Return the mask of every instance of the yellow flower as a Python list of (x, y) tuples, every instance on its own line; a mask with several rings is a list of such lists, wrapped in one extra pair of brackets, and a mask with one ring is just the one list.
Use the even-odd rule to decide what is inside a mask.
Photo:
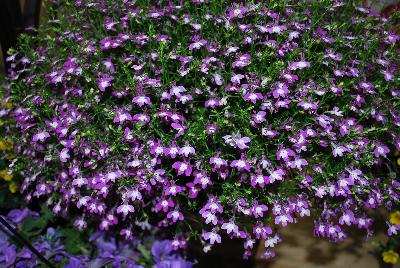
[(394, 224), (395, 225), (400, 225), (400, 211), (396, 211), (390, 214), (390, 220), (389, 218), (390, 223)]
[(9, 191), (12, 193), (16, 193), (18, 191), (19, 187), (19, 185), (14, 181), (12, 181), (9, 185)]
[(388, 263), (395, 264), (397, 263), (399, 258), (399, 254), (393, 251), (394, 250), (390, 250), (382, 253), (382, 257), (384, 262)]
[(14, 177), (13, 176), (12, 174), (9, 174), (9, 169), (3, 169), (5, 170), (0, 170), (0, 177), (1, 177), (6, 181), (12, 181), (10, 180)]
[(398, 158), (397, 159), (397, 165), (400, 166), (400, 157)]

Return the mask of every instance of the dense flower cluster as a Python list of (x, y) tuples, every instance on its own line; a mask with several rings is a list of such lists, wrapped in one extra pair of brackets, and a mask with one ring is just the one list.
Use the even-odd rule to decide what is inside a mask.
[[(128, 240), (133, 239), (136, 230), (151, 226), (175, 230), (174, 244), (179, 247), (185, 244), (188, 232), (202, 240), (205, 252), (225, 238), (243, 238), (246, 257), (250, 255), (256, 239), (264, 239), (267, 250), (265, 257), (274, 256), (272, 249), (281, 239), (276, 230), (311, 214), (315, 219), (315, 235), (337, 241), (345, 239), (347, 226), (356, 226), (371, 233), (373, 221), (366, 212), (384, 205), (389, 209), (399, 201), (399, 182), (394, 179), (387, 159), (395, 149), (400, 150), (400, 97), (398, 71), (398, 36), (392, 30), (391, 19), (380, 17), (370, 10), (347, 1), (250, 1), (238, 3), (227, 1), (152, 1), (153, 6), (144, 1), (67, 0), (59, 4), (59, 17), (33, 39), (25, 35), (18, 50), (7, 58), (14, 65), (9, 74), (10, 83), (4, 101), (10, 100), (18, 107), (0, 110), (2, 118), (10, 120), (10, 133), (17, 133), (16, 150), (19, 154), (10, 169), (22, 175), (21, 190), (29, 201), (36, 198), (46, 201), (56, 215), (74, 217), (76, 227), (82, 229), (96, 225), (100, 230), (116, 232)], [(391, 226), (393, 233), (399, 230)]]
[[(167, 240), (159, 241), (153, 241), (149, 236), (146, 243), (151, 242), (151, 246), (148, 250), (145, 245), (140, 248), (139, 241), (121, 241), (117, 242), (115, 238), (106, 236), (103, 232), (96, 232), (91, 235), (90, 241), (93, 246), (95, 252), (93, 257), (85, 255), (72, 255), (67, 252), (61, 240), (62, 234), (53, 228), (49, 227), (46, 231), (33, 245), (42, 255), (54, 265), (58, 267), (73, 268), (98, 267), (118, 267), (141, 268), (145, 267), (164, 268), (172, 267), (187, 268), (192, 268), (192, 263), (187, 261), (175, 251), (176, 248), (171, 241)], [(27, 246), (21, 247), (12, 240), (8, 234), (0, 232), (0, 265), (3, 267), (36, 267), (41, 264), (36, 255), (31, 252)], [(38, 217), (39, 213), (25, 209), (15, 209), (10, 211), (6, 217), (2, 216), (11, 224), (15, 226), (21, 225), (25, 221), (28, 216)], [(145, 250), (149, 251), (147, 260), (142, 254)], [(139, 252), (138, 248), (142, 249)]]

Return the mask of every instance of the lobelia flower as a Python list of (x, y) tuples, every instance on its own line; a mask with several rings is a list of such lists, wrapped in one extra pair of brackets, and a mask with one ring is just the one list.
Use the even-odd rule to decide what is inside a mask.
[(284, 227), (286, 227), (288, 223), (293, 223), (293, 219), (291, 215), (289, 214), (281, 214), (283, 215), (279, 215), (275, 217), (275, 224), (279, 224), (283, 226)]
[(301, 70), (305, 68), (310, 68), (311, 66), (310, 62), (304, 61), (301, 61), (297, 62), (292, 62), (289, 67), (288, 66), (289, 71), (296, 70)]
[(112, 73), (116, 72), (115, 71), (115, 67), (111, 60), (111, 58), (109, 58), (107, 59), (102, 62), (106, 69), (106, 70), (111, 72)]
[(247, 66), (250, 65), (250, 61), (251, 57), (250, 54), (246, 54), (240, 55), (241, 54), (237, 55), (236, 61), (233, 62), (232, 65), (233, 68), (238, 68), (236, 67), (242, 68)]
[(124, 236), (125, 240), (133, 240), (133, 234), (131, 230), (129, 229), (123, 229), (120, 231), (120, 235)]
[(286, 175), (286, 173), (283, 169), (279, 168), (271, 172), (269, 176), (268, 175), (267, 183), (273, 183), (278, 180), (279, 181), (281, 181), (285, 178), (282, 176)]
[(133, 206), (128, 204), (124, 204), (117, 207), (117, 212), (118, 214), (122, 214), (125, 218), (129, 213), (133, 213), (135, 210)]
[(288, 88), (286, 84), (281, 82), (276, 82), (273, 87), (274, 88), (273, 93), (273, 97), (277, 99), (281, 97), (286, 97), (289, 92)]
[(140, 107), (145, 106), (143, 105), (151, 106), (151, 102), (149, 97), (141, 95), (142, 96), (135, 96), (132, 101)]
[(228, 235), (232, 233), (233, 234), (239, 233), (238, 232), (239, 230), (237, 225), (235, 224), (233, 219), (229, 219), (231, 220), (228, 222), (223, 223), (221, 227), (221, 229), (226, 230), (226, 231)]
[(191, 165), (187, 162), (178, 162), (180, 161), (176, 162), (172, 165), (172, 168), (176, 169), (179, 175), (185, 174), (186, 176), (190, 176), (192, 172), (192, 165)]
[(258, 111), (258, 112), (253, 114), (253, 116), (252, 116), (255, 123), (260, 124), (266, 121), (265, 115), (266, 117), (266, 112), (262, 111)]
[(214, 171), (223, 168), (221, 167), (226, 167), (228, 164), (226, 160), (219, 157), (219, 152), (216, 153), (218, 154), (214, 157), (210, 158), (210, 160), (209, 162), (212, 166)]
[(234, 8), (230, 9), (229, 14), (228, 12), (228, 17), (229, 19), (238, 18), (243, 18), (243, 14), (247, 11), (247, 8), (242, 6), (237, 6)]
[(135, 114), (132, 118), (132, 120), (136, 121), (140, 124), (145, 125), (149, 123), (150, 121), (150, 117), (146, 114), (138, 113), (140, 114)]
[(233, 160), (230, 165), (231, 167), (235, 167), (240, 172), (244, 170), (249, 171), (250, 171), (251, 167), (249, 163), (248, 163), (245, 155), (243, 154), (242, 154), (240, 159), (238, 160)]
[(216, 243), (221, 243), (221, 236), (214, 230), (210, 232), (206, 232), (202, 234), (202, 238), (205, 240), (209, 240), (209, 243), (212, 245)]
[(164, 212), (166, 212), (170, 209), (168, 208), (173, 208), (175, 206), (174, 202), (170, 199), (161, 199), (156, 203), (155, 207), (155, 211), (158, 212), (162, 210)]
[(175, 222), (184, 220), (184, 216), (183, 215), (178, 209), (179, 208), (175, 208), (175, 209), (169, 212), (168, 211), (167, 218), (172, 219), (173, 222), (175, 223)]
[(181, 155), (185, 155), (183, 156), (188, 157), (190, 155), (194, 155), (195, 153), (195, 149), (189, 145), (190, 144), (186, 141), (184, 146), (179, 149), (179, 154)]
[(298, 158), (291, 161), (287, 162), (287, 165), (292, 168), (296, 168), (301, 171), (303, 166), (309, 165), (308, 164), (308, 162), (304, 159)]
[(345, 210), (343, 214), (339, 219), (339, 223), (342, 225), (346, 224), (347, 225), (349, 226), (355, 223), (356, 223), (356, 218), (355, 220), (354, 213), (350, 210)]
[(221, 213), (223, 212), (223, 209), (221, 204), (217, 201), (216, 197), (211, 197), (213, 196), (209, 197), (207, 204), (204, 206), (200, 212), (202, 211), (209, 210), (214, 213), (216, 212)]
[(180, 150), (180, 147), (176, 146), (176, 142), (174, 141), (172, 141), (170, 147), (166, 148), (165, 147), (164, 154), (169, 156), (173, 159), (177, 156)]
[(188, 197), (192, 199), (195, 199), (197, 196), (200, 190), (199, 190), (193, 182), (190, 182), (186, 184), (186, 185), (188, 189), (188, 195), (189, 193)]
[(211, 185), (211, 181), (209, 177), (207, 176), (205, 172), (201, 172), (195, 171), (194, 174), (195, 178), (193, 183), (196, 185), (196, 184), (200, 184), (202, 189), (204, 189), (209, 185)]
[(66, 163), (70, 157), (69, 152), (70, 151), (66, 148), (64, 148), (60, 151), (59, 155), (60, 161), (64, 163)]
[(198, 50), (199, 49), (203, 46), (207, 44), (207, 41), (203, 39), (199, 40), (196, 40), (192, 43), (189, 45), (189, 50), (194, 50), (194, 49)]
[(268, 177), (263, 175), (261, 169), (259, 169), (257, 174), (252, 174), (251, 177), (251, 185), (254, 187), (256, 187), (257, 183), (260, 187), (260, 188), (264, 188), (265, 184), (269, 181), (269, 179)]
[(205, 211), (201, 213), (202, 217), (205, 219), (205, 223), (208, 224), (212, 223), (213, 225), (217, 225), (218, 221), (217, 217), (214, 212), (209, 211)]
[(189, 126), (179, 124), (177, 123), (172, 123), (171, 125), (173, 129), (174, 129), (178, 131), (175, 136), (176, 137), (182, 136), (184, 133), (186, 129), (187, 131), (188, 127)]
[(99, 90), (103, 92), (104, 92), (106, 88), (111, 86), (111, 82), (113, 79), (114, 78), (107, 77), (104, 77), (96, 79), (96, 81), (98, 85)]
[(263, 99), (263, 95), (261, 93), (255, 92), (252, 92), (244, 94), (243, 95), (244, 100), (252, 102), (253, 104), (257, 104), (255, 103), (259, 100), (262, 100)]
[(265, 239), (270, 235), (272, 234), (272, 229), (268, 226), (264, 226), (263, 223), (259, 222), (258, 224), (253, 227), (253, 234), (254, 234), (256, 239)]
[(265, 205), (261, 204), (261, 205), (256, 201), (254, 201), (251, 210), (252, 213), (255, 218), (259, 218), (264, 216), (264, 212), (267, 211), (268, 211), (268, 207)]
[(382, 156), (386, 158), (387, 153), (391, 152), (390, 151), (389, 148), (378, 141), (379, 142), (375, 142), (374, 156), (377, 158), (380, 158), (378, 157)]
[(34, 135), (33, 134), (32, 141), (34, 142), (38, 142), (36, 141), (44, 142), (49, 136), (50, 138), (50, 134), (46, 131), (42, 131), (40, 132), (39, 132)]
[(232, 74), (230, 81), (235, 85), (239, 85), (241, 82), (241, 81), (245, 76), (241, 74), (237, 74), (233, 73)]
[(170, 195), (175, 196), (179, 193), (182, 193), (184, 190), (184, 188), (180, 186), (176, 185), (170, 185), (172, 186), (167, 186), (164, 191), (164, 193), (166, 196)]
[(126, 111), (123, 109), (117, 109), (115, 112), (116, 115), (115, 116), (113, 122), (116, 123), (122, 124), (126, 121), (132, 121), (133, 119), (131, 115)]
[(282, 241), (281, 237), (277, 234), (271, 237), (270, 235), (266, 240), (265, 238), (264, 245), (267, 248), (271, 248), (275, 247), (278, 243)]
[(208, 99), (205, 103), (205, 107), (207, 108), (209, 107), (214, 108), (220, 105), (219, 100), (217, 99)]
[(283, 144), (280, 144), (279, 146), (279, 150), (276, 152), (277, 160), (282, 160), (286, 162), (288, 162), (290, 160), (289, 157), (295, 157), (296, 155), (294, 151), (290, 149), (286, 148), (283, 147)]

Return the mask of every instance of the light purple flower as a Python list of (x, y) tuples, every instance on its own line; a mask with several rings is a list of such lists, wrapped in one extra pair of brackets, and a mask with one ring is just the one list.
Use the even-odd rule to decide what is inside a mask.
[(251, 167), (249, 163), (248, 163), (244, 154), (242, 154), (241, 159), (237, 160), (233, 160), (230, 165), (231, 167), (235, 167), (238, 171), (244, 171), (242, 170), (250, 171)]
[(310, 62), (304, 61), (301, 61), (297, 62), (292, 62), (289, 67), (288, 69), (291, 71), (292, 70), (301, 70), (305, 68), (310, 68), (311, 66)]
[(142, 95), (140, 96), (135, 96), (132, 101), (140, 107), (142, 107), (144, 105), (151, 106), (151, 102), (149, 97)]
[(59, 152), (60, 161), (65, 163), (70, 158), (69, 151), (67, 148), (63, 148), (65, 149), (62, 149), (60, 153)]
[(185, 174), (186, 176), (190, 176), (192, 171), (192, 167), (189, 163), (185, 162), (175, 162), (172, 166), (172, 168), (176, 169), (179, 175)]
[(281, 159), (286, 162), (290, 160), (289, 156), (290, 157), (295, 157), (296, 155), (294, 151), (288, 148), (284, 148), (282, 144), (281, 143), (279, 150), (276, 152), (277, 160), (281, 160)]
[(118, 205), (117, 212), (118, 214), (122, 214), (125, 218), (129, 213), (133, 213), (135, 210), (133, 206), (128, 204), (124, 204), (119, 206)]
[(202, 238), (206, 240), (209, 240), (209, 243), (212, 245), (216, 243), (221, 243), (221, 236), (215, 231), (211, 231), (213, 232), (207, 232), (202, 234)]
[(103, 92), (104, 92), (106, 88), (111, 86), (111, 82), (113, 79), (114, 78), (106, 77), (101, 77), (103, 78), (98, 78), (96, 81), (98, 85), (99, 90)]
[(207, 44), (207, 41), (203, 39), (196, 41), (190, 44), (189, 46), (189, 50), (193, 50), (194, 49), (198, 50), (199, 49), (203, 46)]
[(374, 156), (377, 158), (381, 157), (379, 156), (385, 157), (388, 155), (386, 154), (390, 152), (390, 151), (388, 147), (379, 142), (377, 142), (375, 143)]
[(150, 118), (147, 114), (143, 114), (139, 113), (141, 114), (136, 114), (131, 118), (135, 121), (139, 121), (137, 122), (144, 125), (150, 122)]
[(40, 132), (39, 132), (34, 135), (33, 134), (32, 141), (34, 142), (38, 141), (43, 142), (47, 139), (46, 138), (50, 137), (50, 134), (46, 131), (42, 131)]
[(277, 99), (281, 97), (286, 97), (289, 92), (288, 88), (286, 84), (281, 82), (278, 82), (274, 84), (273, 96)]

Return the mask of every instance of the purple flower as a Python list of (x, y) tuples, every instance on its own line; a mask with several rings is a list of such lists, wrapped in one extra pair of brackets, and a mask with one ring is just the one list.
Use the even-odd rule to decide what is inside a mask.
[(259, 218), (264, 216), (264, 212), (269, 210), (267, 206), (262, 204), (258, 204), (258, 202), (254, 202), (253, 207), (252, 205), (251, 211), (255, 218)]
[(34, 135), (33, 134), (32, 141), (34, 142), (41, 141), (39, 142), (44, 142), (46, 138), (50, 137), (50, 134), (46, 131), (42, 131), (40, 132), (39, 132)]
[(284, 215), (279, 215), (275, 217), (275, 224), (279, 224), (283, 226), (284, 227), (286, 227), (288, 223), (293, 223), (293, 219), (291, 215), (289, 214), (282, 214)]
[(197, 172), (197, 171), (193, 174), (195, 174), (195, 178), (193, 182), (195, 184), (200, 184), (202, 189), (205, 189), (207, 186), (211, 184), (211, 180), (210, 179), (206, 174), (205, 172)]
[(149, 123), (150, 121), (150, 117), (146, 114), (138, 113), (140, 114), (136, 114), (131, 118), (135, 121), (139, 121), (137, 122), (144, 125)]
[(258, 174), (252, 174), (251, 179), (251, 185), (254, 187), (256, 187), (257, 183), (261, 188), (264, 188), (266, 182), (267, 184), (268, 180), (268, 177), (263, 175), (261, 169), (260, 171), (259, 169)]
[(221, 236), (215, 231), (211, 231), (213, 232), (207, 232), (202, 234), (202, 238), (206, 240), (209, 240), (209, 243), (212, 245), (216, 243), (221, 243)]
[(236, 234), (239, 230), (237, 225), (235, 224), (233, 219), (232, 219), (228, 222), (226, 222), (222, 224), (221, 229), (226, 230), (227, 234), (232, 234), (230, 233)]
[(135, 210), (133, 206), (128, 204), (124, 204), (119, 206), (118, 205), (117, 212), (118, 214), (122, 214), (125, 218), (129, 213), (133, 213)]
[(219, 169), (223, 167), (227, 166), (227, 162), (226, 160), (221, 158), (217, 156), (210, 158), (210, 161), (209, 161), (211, 165), (212, 165), (214, 170)]
[(219, 100), (217, 99), (208, 99), (205, 103), (205, 107), (207, 108), (209, 107), (214, 108), (220, 105)]
[(274, 84), (273, 96), (277, 99), (281, 97), (286, 97), (289, 92), (288, 88), (286, 84), (281, 82), (278, 82)]
[(106, 69), (106, 70), (111, 72), (112, 73), (116, 72), (115, 71), (115, 67), (111, 60), (111, 58), (109, 58), (107, 59), (102, 62)]
[(179, 149), (179, 154), (181, 155), (185, 155), (183, 156), (188, 157), (190, 155), (191, 155), (195, 154), (195, 150), (194, 148), (190, 146), (188, 142), (185, 142), (185, 145)]
[(244, 171), (242, 170), (250, 171), (251, 167), (249, 163), (248, 163), (244, 154), (242, 154), (241, 159), (237, 160), (233, 160), (230, 165), (231, 167), (235, 167), (238, 171)]
[(173, 210), (169, 212), (168, 211), (167, 218), (172, 219), (172, 220), (174, 223), (178, 221), (182, 221), (184, 218), (183, 214), (177, 209)]
[(237, 67), (242, 68), (249, 65), (250, 63), (250, 58), (251, 58), (250, 54), (244, 54), (242, 55), (238, 55), (236, 61), (235, 60), (232, 64), (232, 67), (235, 68)]
[(247, 8), (243, 7), (241, 7), (237, 6), (237, 7), (230, 9), (228, 16), (229, 19), (238, 18), (243, 18), (243, 14), (247, 11)]
[(304, 159), (298, 158), (292, 161), (287, 162), (288, 166), (292, 168), (296, 168), (301, 171), (303, 166), (309, 165), (308, 164), (308, 162)]
[(339, 223), (342, 225), (346, 224), (347, 225), (349, 226), (353, 224), (354, 223), (356, 223), (356, 218), (355, 220), (354, 213), (352, 211), (348, 210), (347, 209), (339, 219)]
[(176, 169), (179, 175), (185, 174), (186, 176), (190, 176), (192, 171), (192, 167), (189, 163), (185, 162), (175, 162), (172, 166), (172, 168)]
[(132, 121), (133, 118), (132, 117), (129, 113), (122, 109), (119, 109), (115, 111), (116, 115), (114, 118), (113, 122), (116, 123), (122, 124), (126, 121)]
[(174, 202), (170, 199), (160, 199), (159, 202), (156, 203), (155, 208), (156, 212), (162, 211), (166, 212), (171, 208), (175, 206)]
[(68, 159), (70, 158), (69, 151), (67, 148), (64, 148), (64, 150), (63, 148), (59, 154), (60, 161), (64, 163), (67, 162)]
[(296, 155), (294, 151), (290, 149), (286, 148), (285, 149), (281, 143), (280, 145), (280, 149), (276, 152), (277, 160), (282, 160), (286, 162), (288, 162), (290, 160), (289, 157), (295, 157)]
[(112, 78), (107, 77), (104, 77), (96, 79), (96, 81), (98, 85), (99, 90), (103, 92), (104, 92), (106, 88), (111, 86), (111, 81), (114, 79)]
[(279, 181), (281, 181), (285, 178), (282, 176), (286, 175), (286, 172), (282, 169), (279, 168), (273, 171), (272, 171), (268, 177), (267, 182), (269, 183), (273, 183), (278, 180)]
[(289, 71), (294, 70), (301, 70), (305, 68), (310, 68), (311, 66), (310, 62), (304, 61), (300, 61), (298, 62), (292, 62), (289, 67)]
[(376, 158), (380, 158), (378, 157), (382, 156), (386, 158), (387, 153), (391, 152), (390, 151), (388, 147), (379, 142), (376, 142), (375, 144), (374, 155)]
[(197, 49), (197, 50), (201, 48), (202, 46), (206, 45), (207, 41), (203, 39), (196, 41), (190, 44), (189, 46), (189, 50)]
[(133, 98), (133, 102), (139, 106), (140, 107), (142, 107), (144, 105), (150, 106), (151, 104), (150, 98), (146, 96), (140, 95), (142, 96), (137, 96)]
[(171, 147), (165, 148), (164, 153), (166, 154), (164, 155), (169, 155), (173, 160), (179, 152), (181, 148), (177, 147), (175, 142), (172, 142), (170, 146)]
[(263, 98), (262, 94), (257, 92), (251, 92), (249, 93), (243, 94), (243, 96), (244, 100), (252, 102), (253, 104), (257, 104), (255, 103), (259, 100), (262, 100)]
[(243, 76), (245, 75), (239, 74), (232, 73), (231, 80), (230, 80), (233, 84), (237, 85), (240, 84), (241, 80), (245, 77)]

